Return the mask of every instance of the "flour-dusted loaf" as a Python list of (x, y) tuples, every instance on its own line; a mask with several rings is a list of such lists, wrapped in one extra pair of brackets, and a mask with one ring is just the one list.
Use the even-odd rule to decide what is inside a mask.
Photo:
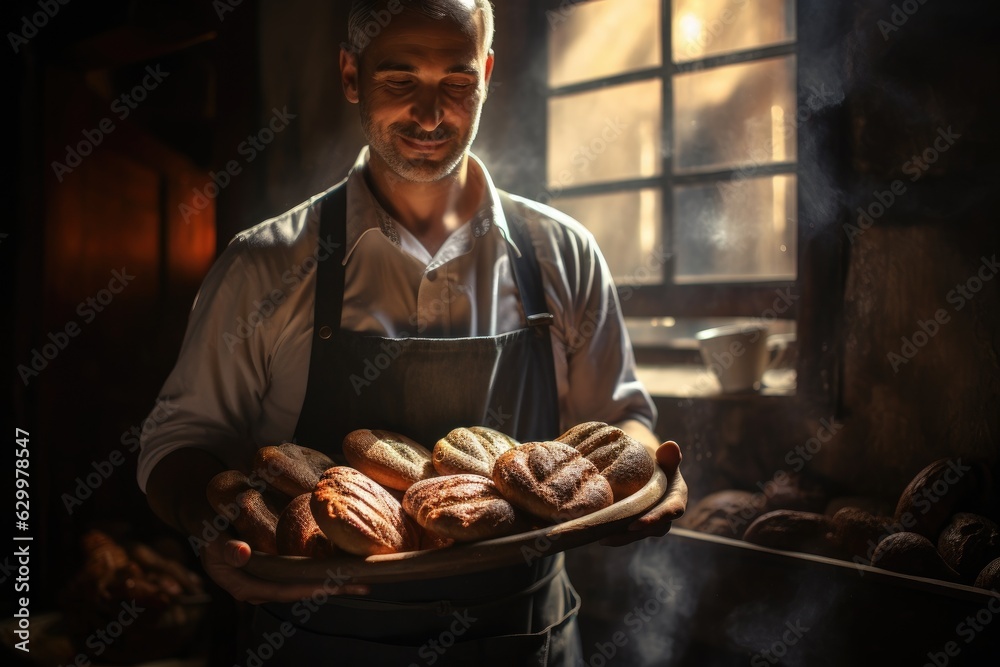
[(394, 553), (419, 549), (420, 539), (417, 527), (405, 513), (399, 501), (377, 483), (354, 468), (339, 466), (326, 470), (311, 495), (310, 508), (319, 528), (334, 545), (350, 553), (363, 556)]
[(328, 456), (316, 450), (290, 443), (285, 443), (278, 446), (268, 446), (259, 449), (255, 456), (253, 470), (257, 477), (264, 480), (271, 487), (293, 498), (311, 492), (324, 471), (336, 465)]
[(231, 522), (240, 538), (247, 542), (252, 549), (271, 554), (277, 554), (276, 535), (277, 519), (289, 499), (267, 489), (263, 482), (257, 479), (252, 479), (240, 471), (228, 470), (214, 476), (210, 481), (206, 490), (207, 499), (214, 510)]
[(476, 474), (489, 478), (492, 474), (493, 467), (498, 457), (505, 452), (518, 446), (518, 441), (511, 437), (496, 430), (480, 426), (454, 429), (436, 443), (433, 450), (433, 465), (439, 475)]
[(514, 507), (504, 498), (491, 480), (476, 474), (456, 474), (427, 479), (415, 483), (407, 490), (402, 503), (404, 510), (424, 528), (438, 535), (460, 541), (475, 541), (502, 536), (514, 532), (517, 519)]
[(383, 430), (359, 429), (348, 434), (344, 439), (342, 448), (345, 457), (350, 465), (384, 486), (404, 492), (413, 483), (436, 475), (430, 451), (415, 441), (401, 434)]
[(573, 447), (594, 464), (609, 483), (613, 491), (615, 502), (625, 498), (640, 490), (652, 477), (656, 464), (654, 459), (645, 446), (620, 429), (602, 422), (588, 422), (573, 427), (556, 439)]
[(316, 558), (328, 558), (334, 555), (337, 550), (323, 533), (316, 522), (310, 507), (311, 493), (305, 493), (294, 498), (278, 517), (276, 528), (277, 554), (289, 556), (302, 556)]
[(579, 517), (611, 505), (613, 501), (613, 492), (607, 480), (600, 473), (597, 467), (572, 447), (564, 443), (551, 441), (524, 444), (501, 455), (494, 466), (493, 481), (504, 497), (514, 505), (538, 517), (551, 521), (562, 521)]

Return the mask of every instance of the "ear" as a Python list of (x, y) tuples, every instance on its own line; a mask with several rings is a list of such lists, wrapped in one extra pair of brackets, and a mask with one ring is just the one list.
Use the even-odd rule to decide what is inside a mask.
[(488, 89), (494, 65), (494, 53), (493, 49), (490, 49), (487, 55), (485, 66), (484, 74), (485, 86)]
[(340, 65), (342, 86), (346, 98), (350, 102), (355, 104), (359, 102), (359, 74), (358, 69), (359, 61), (359, 57), (347, 49), (342, 47), (340, 53)]

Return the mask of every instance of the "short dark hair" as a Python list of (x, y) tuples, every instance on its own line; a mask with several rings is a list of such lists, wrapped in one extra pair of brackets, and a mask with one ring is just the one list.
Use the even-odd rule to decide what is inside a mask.
[[(356, 55), (360, 55), (372, 40), (386, 24), (386, 18), (407, 11), (414, 12), (435, 20), (450, 19), (463, 24), (470, 12), (454, 0), (353, 0), (348, 19), (348, 40), (344, 47)], [(490, 0), (473, 0), (474, 8), (471, 13), (479, 13), (482, 17), (486, 50), (491, 49), (494, 33), (494, 9)]]

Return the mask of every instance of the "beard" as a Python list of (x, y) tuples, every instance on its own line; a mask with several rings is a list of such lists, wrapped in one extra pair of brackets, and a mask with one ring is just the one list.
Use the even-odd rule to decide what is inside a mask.
[[(454, 125), (443, 123), (431, 132), (424, 131), (416, 122), (402, 122), (394, 123), (386, 127), (376, 125), (363, 102), (361, 106), (362, 130), (371, 150), (375, 153), (403, 180), (420, 183), (432, 183), (443, 179), (455, 172), (472, 143), (477, 133), (480, 113), (476, 112), (464, 137)], [(407, 156), (403, 154), (399, 143), (402, 137), (416, 141), (446, 142), (426, 155)], [(409, 152), (417, 152), (411, 148)]]

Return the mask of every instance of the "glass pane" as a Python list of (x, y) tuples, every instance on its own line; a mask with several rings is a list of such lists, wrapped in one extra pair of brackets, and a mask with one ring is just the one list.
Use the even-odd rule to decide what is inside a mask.
[(796, 178), (790, 174), (772, 177), (735, 179), (708, 185), (677, 187), (674, 195), (675, 222), (676, 282), (762, 281), (794, 279), (796, 274)]
[(583, 3), (561, 3), (558, 9), (547, 13), (549, 24), (549, 85), (553, 88), (661, 65), (661, 0), (595, 0)]
[(676, 144), (674, 170), (734, 167), (796, 160), (796, 130), (795, 57), (787, 57), (723, 67), (674, 76), (674, 94), (675, 104), (674, 133)]
[(658, 79), (549, 98), (548, 155), (548, 183), (552, 189), (561, 189), (572, 186), (632, 178), (656, 176), (661, 173), (662, 159), (660, 151), (661, 133), (662, 82)]
[(552, 205), (578, 220), (593, 233), (611, 269), (612, 274), (619, 285), (657, 284), (662, 282), (664, 270), (665, 258), (661, 238), (661, 221), (662, 199), (660, 191), (649, 189), (635, 191), (587, 196), (561, 198), (553, 201)]
[(672, 0), (672, 57), (675, 62), (689, 61), (717, 54), (795, 41), (795, 3), (791, 0)]

